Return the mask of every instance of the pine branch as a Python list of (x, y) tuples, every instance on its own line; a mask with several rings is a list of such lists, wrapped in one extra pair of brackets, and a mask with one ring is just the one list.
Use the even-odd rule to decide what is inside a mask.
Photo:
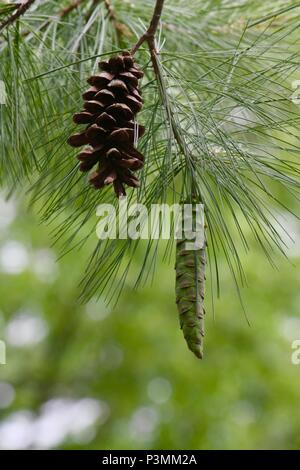
[[(291, 203), (281, 198), (281, 194), (299, 196), (299, 147), (298, 133), (300, 118), (299, 107), (292, 104), (290, 85), (298, 70), (299, 52), (296, 48), (298, 18), (289, 12), (286, 21), (274, 29), (275, 19), (261, 31), (259, 25), (248, 29), (249, 20), (274, 13), (274, 2), (247, 1), (232, 9), (226, 9), (222, 0), (212, 13), (210, 2), (170, 0), (160, 17), (155, 15), (148, 40), (144, 33), (156, 2), (136, 2), (133, 10), (128, 2), (110, 2), (115, 7), (117, 20), (142, 37), (134, 50), (145, 44), (140, 56), (148, 59), (150, 49), (152, 63), (143, 67), (146, 77), (142, 88), (144, 101), (142, 119), (147, 129), (138, 149), (147, 157), (140, 188), (131, 197), (150, 205), (166, 201), (170, 195), (174, 201), (189, 201), (193, 182), (197, 186), (196, 201), (201, 196), (205, 209), (209, 240), (207, 255), (210, 262), (211, 287), (219, 294), (219, 277), (218, 266), (224, 256), (237, 285), (244, 282), (240, 251), (250, 249), (253, 236), (269, 259), (274, 260), (274, 248), (283, 248), (271, 210), (287, 208)], [(49, 28), (37, 35), (49, 19), (55, 3), (57, 19), (62, 4), (51, 1), (42, 2), (34, 21), (38, 23), (28, 40), (22, 41), (22, 33), (16, 38), (20, 40), (19, 59), (13, 62), (15, 30), (11, 28), (1, 59), (2, 74), (8, 91), (9, 106), (1, 108), (1, 175), (13, 182), (27, 175), (34, 181), (38, 170), (40, 176), (33, 189), (34, 200), (42, 205), (43, 219), (56, 225), (53, 238), (60, 241), (63, 253), (83, 247), (94, 234), (96, 208), (99, 202), (99, 195), (86, 187), (86, 180), (80, 177), (64, 141), (72, 131), (70, 116), (75, 112), (90, 61), (102, 56), (119, 52), (127, 46), (122, 43), (116, 52), (116, 34), (105, 8), (104, 0), (87, 0), (83, 10), (84, 18), (92, 5), (95, 13), (88, 29), (82, 30), (83, 15), (74, 15), (74, 22), (50, 20)], [(84, 299), (103, 293), (118, 297), (129, 269), (134, 270), (132, 259), (139, 241), (110, 242), (99, 244), (84, 276)], [(141, 285), (154, 273), (158, 242), (148, 242), (136, 285)], [(82, 32), (82, 56), (74, 55), (70, 48)], [(155, 43), (161, 25), (168, 45), (162, 50)], [(108, 191), (101, 194), (101, 202), (112, 202)], [(22, 22), (29, 30), (33, 17), (25, 16)], [(168, 245), (168, 260), (174, 244), (172, 239)], [(20, 81), (15, 80), (17, 62)], [(283, 1), (276, 0), (279, 8)], [(202, 301), (198, 295), (198, 308)]]
[[(182, 329), (189, 348), (201, 360), (203, 356), (204, 316), (205, 271), (206, 269), (206, 249), (205, 245), (201, 250), (187, 251), (184, 249), (186, 240), (181, 240), (177, 243), (176, 258), (176, 283), (177, 303), (180, 316), (180, 325)], [(146, 41), (149, 47), (153, 69), (159, 88), (167, 119), (169, 123), (174, 138), (180, 151), (185, 158), (189, 172), (190, 180), (190, 192), (188, 195), (187, 202), (197, 201), (201, 203), (201, 195), (196, 196), (197, 192), (196, 173), (193, 165), (193, 161), (184, 139), (179, 132), (175, 117), (175, 114), (169, 101), (167, 91), (161, 71), (155, 39), (155, 35), (161, 18), (164, 4), (164, 0), (157, 0), (152, 19), (148, 29), (141, 37), (131, 51), (133, 55), (141, 46)]]
[(22, 16), (26, 13), (28, 9), (32, 6), (35, 1), (36, 0), (25, 0), (19, 7), (15, 13), (14, 13), (10, 16), (4, 21), (0, 24), (0, 33), (7, 27), (11, 25), (15, 22)]
[(155, 45), (155, 36), (161, 17), (164, 5), (164, 0), (157, 0), (156, 3), (152, 19), (151, 20), (150, 24), (147, 30), (141, 37), (132, 49), (131, 52), (133, 56), (140, 47), (141, 47), (143, 43), (147, 41), (149, 46), (150, 50), (156, 50)]
[[(164, 0), (157, 0), (152, 18), (149, 26), (147, 30), (141, 37), (132, 49), (131, 52), (134, 55), (144, 42), (147, 42), (149, 47), (151, 58), (152, 63), (156, 79), (162, 92), (164, 87), (163, 80), (160, 71), (158, 56), (157, 50), (155, 42), (155, 35), (158, 28), (162, 13), (164, 5)], [(186, 146), (179, 133), (178, 133), (176, 124), (175, 124), (173, 112), (168, 105), (165, 106), (168, 120), (173, 132), (176, 141), (181, 151), (188, 159)], [(165, 93), (161, 93), (166, 97)]]

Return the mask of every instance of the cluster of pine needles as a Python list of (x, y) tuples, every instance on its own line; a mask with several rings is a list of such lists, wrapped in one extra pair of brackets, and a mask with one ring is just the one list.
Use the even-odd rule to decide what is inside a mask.
[[(145, 157), (145, 164), (140, 176), (140, 187), (128, 193), (129, 202), (141, 202), (150, 208), (152, 204), (180, 202), (189, 198), (192, 188), (204, 205), (205, 213), (209, 280), (218, 295), (220, 288), (218, 261), (225, 258), (238, 288), (246, 283), (240, 252), (250, 250), (249, 231), (271, 263), (276, 263), (278, 252), (285, 253), (281, 227), (277, 215), (289, 209), (288, 204), (293, 198), (299, 199), (299, 153), (300, 103), (296, 98), (295, 83), (300, 79), (299, 70), (300, 57), (299, 44), (300, 2), (246, 0), (239, 2), (231, 0), (166, 0), (156, 37), (157, 60), (155, 72), (147, 44), (141, 45), (135, 56), (144, 73), (142, 88), (144, 105), (138, 119), (147, 130), (139, 142), (139, 150)], [(146, 30), (153, 12), (154, 1), (45, 0), (33, 3), (26, 12), (10, 23), (7, 19), (16, 12), (16, 4), (0, 1), (0, 78), (6, 86), (6, 105), (0, 105), (0, 183), (8, 193), (28, 190), (31, 205), (35, 205), (43, 221), (52, 225), (54, 240), (59, 241), (62, 255), (96, 241), (81, 282), (81, 298), (85, 301), (94, 296), (106, 295), (106, 300), (116, 302), (127, 280), (137, 252), (142, 256), (134, 288), (153, 276), (159, 251), (159, 240), (96, 240), (96, 208), (100, 202), (118, 205), (109, 187), (97, 192), (87, 184), (86, 176), (79, 172), (74, 151), (65, 143), (76, 127), (71, 118), (78, 108), (88, 77), (97, 70), (97, 62), (130, 48)], [(173, 262), (174, 243), (171, 239), (164, 247), (164, 258)]]

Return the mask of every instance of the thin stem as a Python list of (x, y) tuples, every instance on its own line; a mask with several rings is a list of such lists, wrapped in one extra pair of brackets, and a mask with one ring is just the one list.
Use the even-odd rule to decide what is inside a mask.
[(150, 25), (148, 29), (148, 36), (150, 36), (154, 37), (159, 24), (160, 19), (161, 17), (164, 4), (164, 1), (166, 0), (157, 0), (152, 19)]
[(36, 0), (26, 0), (24, 3), (20, 4), (20, 5), (16, 12), (14, 13), (10, 16), (4, 21), (0, 24), (0, 32), (2, 32), (4, 28), (11, 25), (16, 21), (24, 14), (26, 13), (26, 12), (31, 6), (35, 1)]
[(110, 19), (112, 22), (116, 22), (116, 17), (115, 12), (110, 1), (111, 0), (104, 0), (104, 3), (106, 8), (108, 12), (108, 15)]
[[(131, 51), (132, 55), (136, 52), (143, 43), (147, 42), (150, 52), (152, 64), (156, 80), (158, 82), (160, 91), (165, 102), (167, 94), (165, 88), (163, 78), (160, 69), (158, 56), (159, 56), (156, 46), (155, 40), (155, 36), (161, 17), (164, 4), (164, 0), (157, 0), (152, 18), (149, 26), (146, 32), (141, 37), (132, 49)], [(189, 150), (184, 140), (178, 131), (173, 111), (168, 101), (165, 104), (167, 119), (169, 123), (174, 137), (181, 152), (185, 158), (191, 175), (190, 196), (192, 198), (196, 197), (197, 192), (197, 186), (195, 180), (195, 170), (192, 159), (191, 159)]]
[(164, 5), (165, 0), (156, 0), (156, 3), (153, 15), (149, 26), (147, 30), (133, 47), (131, 51), (132, 55), (134, 55), (144, 42), (147, 41), (150, 49), (150, 51), (153, 47), (155, 51), (155, 36), (159, 23)]
[(82, 4), (84, 0), (78, 0), (76, 1), (71, 3), (60, 11), (59, 13), (59, 17), (61, 18), (65, 18), (68, 15), (74, 10), (78, 8)]
[(175, 140), (177, 144), (180, 151), (185, 158), (190, 172), (191, 178), (191, 189), (190, 193), (192, 199), (197, 196), (200, 197), (195, 180), (195, 170), (192, 158), (189, 150), (185, 141), (180, 134), (178, 130), (173, 110), (168, 98), (167, 91), (162, 75), (160, 68), (158, 54), (156, 50), (155, 45), (151, 42), (155, 40), (151, 38), (148, 42), (150, 50), (151, 59), (155, 77), (159, 85), (159, 89), (165, 106), (166, 116), (169, 123)]
[(104, 0), (104, 3), (108, 13), (108, 17), (112, 24), (116, 32), (118, 44), (119, 45), (122, 38), (122, 34), (123, 34), (122, 30), (122, 26), (120, 24), (117, 20), (117, 19), (114, 8), (113, 7), (110, 0)]
[[(63, 8), (56, 14), (59, 19), (64, 19), (76, 9), (78, 9), (81, 5), (87, 1), (88, 0), (77, 0), (70, 3), (70, 4)], [(52, 19), (48, 19), (50, 20), (47, 20), (39, 27), (37, 31), (41, 31), (43, 30), (51, 24)], [(32, 34), (32, 30), (26, 30), (21, 33), (24, 38), (28, 37)]]

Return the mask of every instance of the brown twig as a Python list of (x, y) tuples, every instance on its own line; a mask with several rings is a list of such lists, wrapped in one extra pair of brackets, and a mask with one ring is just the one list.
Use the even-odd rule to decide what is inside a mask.
[[(71, 13), (76, 9), (80, 7), (82, 3), (86, 2), (88, 0), (77, 0), (70, 3), (70, 4), (63, 8), (56, 14), (59, 19), (63, 19)], [(38, 29), (39, 32), (49, 26), (52, 20), (53, 19), (46, 20)], [(30, 30), (26, 30), (22, 32), (22, 36), (25, 37), (29, 36), (32, 32)]]
[(62, 18), (63, 18), (69, 14), (74, 10), (78, 8), (83, 2), (85, 0), (78, 0), (76, 1), (71, 3), (60, 11), (59, 13), (59, 17)]
[(104, 3), (106, 8), (108, 12), (108, 15), (110, 19), (113, 23), (117, 21), (115, 12), (113, 8), (111, 2), (110, 4), (110, 0), (104, 0)]
[[(152, 19), (149, 26), (147, 30), (141, 37), (131, 50), (132, 55), (133, 53), (134, 55), (144, 42), (147, 42), (149, 47), (151, 58), (153, 68), (156, 79), (158, 82), (161, 89), (163, 89), (164, 85), (162, 79), (159, 64), (158, 53), (156, 47), (155, 40), (155, 36), (161, 17), (164, 5), (165, 0), (156, 0), (156, 3)], [(167, 107), (167, 117), (171, 125), (172, 131), (181, 151), (186, 155), (186, 149), (184, 143), (178, 134), (175, 123), (173, 114), (169, 107)]]
[[(156, 79), (158, 82), (161, 89), (163, 89), (163, 83), (160, 71), (158, 56), (155, 41), (155, 36), (161, 17), (164, 5), (164, 0), (156, 0), (156, 3), (151, 21), (149, 26), (147, 30), (140, 38), (131, 50), (132, 55), (134, 55), (144, 42), (147, 42), (149, 47), (151, 58), (153, 68)], [(184, 153), (184, 145), (179, 138), (174, 121), (174, 117), (170, 110), (167, 106), (167, 117), (170, 123), (176, 140), (182, 152)]]
[(150, 24), (147, 30), (141, 37), (132, 49), (130, 53), (135, 54), (136, 52), (141, 46), (144, 42), (147, 42), (151, 51), (152, 50), (156, 51), (155, 40), (155, 36), (159, 23), (161, 17), (164, 4), (164, 0), (156, 0), (156, 3), (152, 19), (151, 20)]
[[(132, 55), (134, 55), (144, 42), (147, 42), (150, 50), (151, 60), (155, 76), (161, 90), (163, 90), (164, 86), (160, 71), (158, 55), (155, 42), (155, 36), (161, 17), (164, 5), (164, 0), (156, 0), (156, 3), (152, 19), (149, 26), (147, 30), (140, 38), (131, 50)], [(176, 141), (180, 149), (185, 156), (186, 154), (186, 148), (185, 144), (182, 140), (178, 133), (175, 123), (174, 117), (172, 112), (169, 106), (166, 106), (167, 118), (170, 124)]]
[(104, 3), (108, 13), (108, 17), (112, 24), (115, 30), (117, 35), (117, 39), (120, 44), (121, 41), (123, 36), (131, 36), (131, 33), (127, 26), (122, 23), (119, 22), (116, 15), (115, 11), (112, 5), (110, 0), (104, 0)]
[(11, 25), (16, 21), (23, 15), (25, 14), (27, 10), (31, 7), (35, 0), (26, 0), (22, 3), (21, 3), (17, 10), (4, 21), (0, 24), (0, 32), (2, 32), (4, 28)]
[[(130, 53), (134, 54), (144, 42), (147, 42), (150, 52), (151, 60), (155, 76), (162, 94), (166, 97), (166, 91), (160, 68), (159, 57), (155, 42), (155, 35), (158, 28), (164, 5), (164, 0), (156, 0), (156, 3), (152, 19), (148, 29), (141, 37), (132, 49)], [(193, 163), (188, 149), (186, 143), (178, 131), (174, 114), (168, 102), (165, 106), (166, 112), (166, 116), (177, 144), (181, 152), (185, 157), (189, 165), (192, 175), (192, 183), (191, 194), (197, 193), (194, 183), (194, 172)]]
[(121, 34), (119, 23), (118, 23), (114, 8), (113, 8), (111, 3), (110, 0), (104, 0), (104, 3), (108, 13), (108, 17), (116, 31), (117, 36), (118, 40), (119, 41), (121, 37), (122, 33)]

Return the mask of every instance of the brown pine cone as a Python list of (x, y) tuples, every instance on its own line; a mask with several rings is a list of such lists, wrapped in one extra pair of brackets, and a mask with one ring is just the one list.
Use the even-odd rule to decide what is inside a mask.
[(97, 165), (97, 169), (90, 175), (90, 182), (95, 188), (100, 189), (107, 184), (113, 184), (115, 192), (118, 197), (125, 195), (125, 186), (139, 187), (139, 180), (133, 173), (143, 167), (144, 157), (135, 147), (136, 141), (145, 133), (145, 128), (135, 122), (135, 116), (142, 108), (143, 102), (138, 84), (144, 74), (134, 62), (133, 58), (129, 52), (123, 52), (122, 55), (112, 57), (107, 61), (100, 62), (99, 66), (102, 72), (89, 78), (88, 83), (92, 86), (83, 94), (84, 104), (84, 109), (74, 115), (73, 119), (76, 124), (88, 125), (83, 132), (72, 135), (67, 142), (74, 147), (80, 147), (84, 145), (88, 145), (77, 157), (80, 162), (80, 171), (87, 172)]

